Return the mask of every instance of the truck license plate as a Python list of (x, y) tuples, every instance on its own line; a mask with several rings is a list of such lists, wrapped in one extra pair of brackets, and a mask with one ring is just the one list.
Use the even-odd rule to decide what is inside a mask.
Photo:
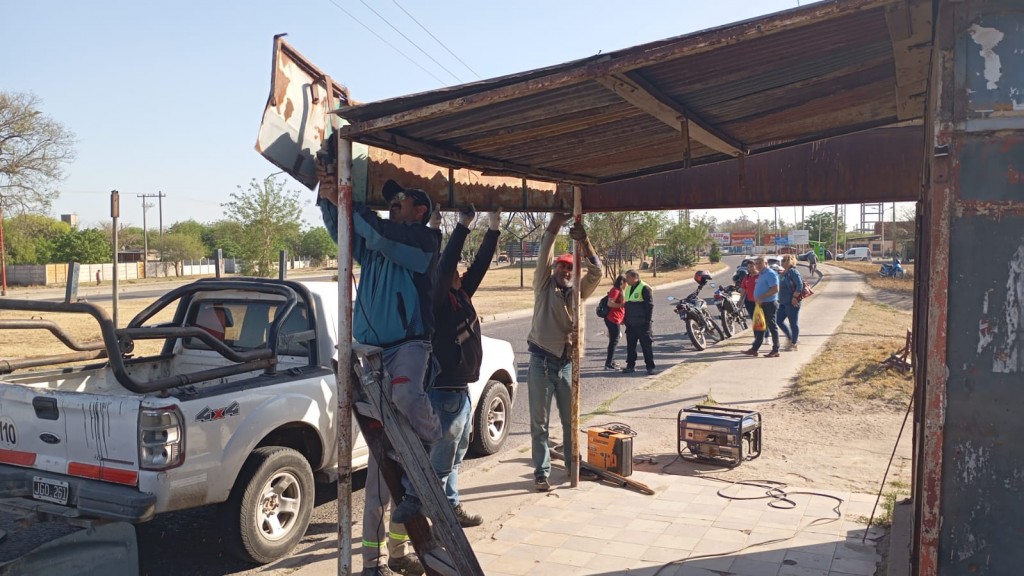
[(68, 501), (69, 487), (68, 482), (35, 476), (33, 478), (32, 495), (34, 499), (49, 502), (66, 505)]

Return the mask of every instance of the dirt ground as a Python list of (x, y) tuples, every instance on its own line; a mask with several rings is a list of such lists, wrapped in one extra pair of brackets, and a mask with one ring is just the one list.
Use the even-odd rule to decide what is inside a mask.
[(886, 368), (881, 362), (903, 347), (912, 316), (912, 301), (909, 295), (868, 287), (848, 313), (840, 327), (812, 362), (801, 370), (786, 396), (758, 407), (765, 421), (766, 447), (761, 457), (718, 475), (725, 480), (774, 480), (797, 486), (873, 494), (879, 491), (891, 456), (895, 453), (883, 493), (907, 494), (911, 476), (912, 418), (903, 427), (913, 389), (912, 374)]

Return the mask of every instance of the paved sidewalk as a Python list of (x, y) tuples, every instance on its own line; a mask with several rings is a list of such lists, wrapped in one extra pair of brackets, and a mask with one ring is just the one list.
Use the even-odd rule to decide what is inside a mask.
[[(810, 360), (836, 329), (864, 285), (859, 275), (825, 265), (827, 286), (819, 286), (801, 316), (801, 349), (774, 359), (745, 357), (738, 353), (749, 346), (751, 335), (748, 331), (656, 376), (643, 379), (637, 391), (613, 401), (600, 421), (625, 420), (638, 432), (634, 455), (654, 456), (658, 464), (636, 464), (631, 478), (651, 486), (656, 495), (646, 496), (618, 486), (582, 481), (577, 489), (569, 488), (565, 471), (559, 468), (552, 472), (553, 492), (539, 493), (532, 490), (528, 443), (517, 455), (460, 477), (463, 501), (468, 510), (484, 515), (488, 522), (465, 532), (487, 576), (524, 575), (767, 576), (872, 576), (879, 559), (872, 541), (883, 533), (873, 527), (864, 543), (863, 519), (871, 515), (875, 495), (786, 487), (789, 502), (766, 497), (766, 487), (727, 484), (699, 475), (693, 464), (677, 459), (677, 442), (650, 442), (677, 424), (677, 411), (698, 401), (710, 392), (719, 403), (754, 408), (781, 395), (798, 367)], [(290, 558), (290, 566), (302, 566), (294, 576), (326, 576), (338, 573), (334, 535), (326, 537), (306, 558)], [(756, 394), (751, 395), (750, 370), (759, 374)], [(359, 548), (353, 551), (354, 575), (361, 569)], [(360, 542), (357, 522), (352, 540)]]

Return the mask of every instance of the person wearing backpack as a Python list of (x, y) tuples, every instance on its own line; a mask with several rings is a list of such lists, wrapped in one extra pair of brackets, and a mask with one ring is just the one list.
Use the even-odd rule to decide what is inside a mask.
[(656, 373), (656, 368), (653, 357), (652, 343), (653, 331), (653, 293), (651, 287), (641, 281), (637, 271), (630, 269), (625, 274), (627, 285), (624, 290), (625, 302), (625, 317), (627, 352), (627, 362), (623, 373), (634, 373), (637, 359), (637, 343), (639, 342), (643, 353), (647, 374), (652, 375)]
[(626, 281), (625, 276), (620, 274), (615, 279), (612, 287), (604, 298), (608, 311), (603, 318), (608, 332), (609, 342), (607, 349), (606, 361), (604, 366), (605, 370), (616, 370), (620, 367), (613, 361), (614, 353), (621, 335), (621, 326), (625, 317), (624, 298), (622, 289)]
[[(780, 275), (779, 288), (779, 304), (777, 314), (777, 325), (791, 342), (785, 350), (792, 351), (798, 351), (799, 327), (798, 323), (801, 301), (801, 294), (804, 288), (804, 283), (799, 272), (795, 266), (795, 260), (792, 255), (787, 254), (782, 257), (782, 265), (785, 271)], [(789, 326), (785, 325), (788, 320)]]

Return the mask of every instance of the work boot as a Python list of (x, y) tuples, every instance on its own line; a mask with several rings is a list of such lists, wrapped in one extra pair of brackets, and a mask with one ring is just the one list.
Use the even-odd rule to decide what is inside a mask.
[(405, 524), (412, 520), (419, 512), (421, 504), (419, 498), (415, 496), (406, 495), (400, 504), (392, 511), (391, 520), (397, 523)]
[(454, 507), (454, 511), (455, 515), (461, 527), (473, 527), (481, 525), (483, 522), (482, 516), (476, 514), (472, 514), (465, 511), (461, 504)]
[(758, 352), (753, 349), (749, 349), (742, 352), (745, 355), (751, 356), (755, 357), (758, 356)]
[(389, 559), (387, 567), (393, 571), (404, 576), (420, 576), (424, 573), (424, 569), (418, 557), (414, 552), (401, 557), (393, 557)]
[(394, 572), (386, 565), (380, 565), (382, 566), (368, 567), (364, 568), (362, 572), (362, 576), (394, 576)]

